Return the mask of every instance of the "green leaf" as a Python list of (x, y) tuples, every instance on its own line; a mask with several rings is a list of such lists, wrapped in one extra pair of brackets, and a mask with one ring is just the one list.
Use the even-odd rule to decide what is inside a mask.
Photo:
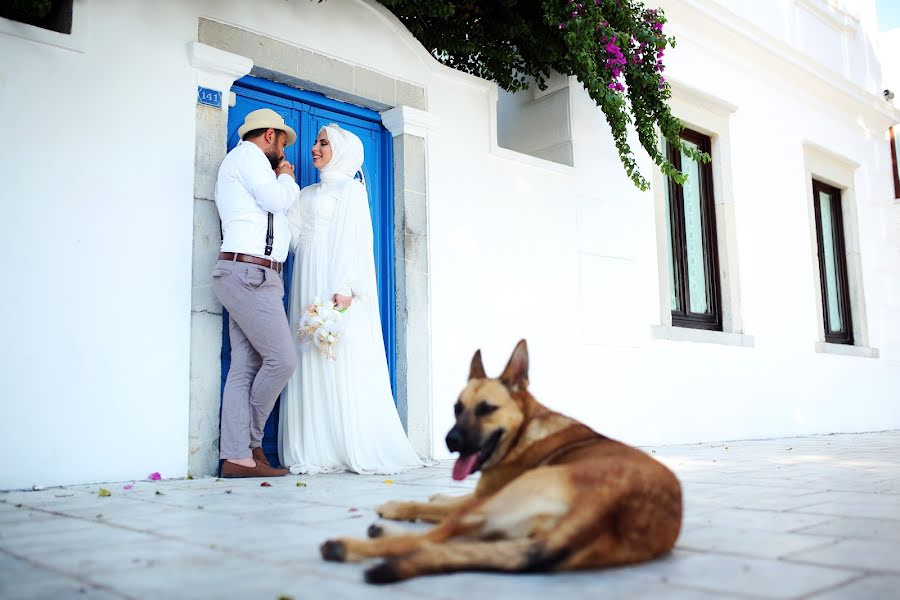
[[(655, 51), (675, 47), (675, 39), (653, 29), (654, 23), (667, 24), (667, 19), (662, 9), (649, 12), (640, 0), (601, 0), (599, 4), (586, 0), (571, 4), (563, 0), (380, 0), (407, 28), (439, 62), (456, 69), (495, 82), (510, 93), (528, 89), (530, 80), (545, 90), (547, 76), (553, 71), (576, 77), (603, 113), (612, 131), (615, 146), (625, 172), (639, 189), (648, 190), (649, 182), (640, 171), (628, 141), (629, 127), (635, 128), (641, 146), (661, 170), (669, 176), (668, 162), (660, 155), (657, 132), (679, 148), (682, 126), (666, 105), (672, 90), (660, 79)], [(616, 35), (615, 43), (626, 60), (616, 81), (625, 82), (626, 92), (611, 91), (608, 87), (614, 81), (613, 65), (605, 49)], [(629, 42), (632, 38), (646, 45), (639, 61), (634, 60), (640, 51)]]

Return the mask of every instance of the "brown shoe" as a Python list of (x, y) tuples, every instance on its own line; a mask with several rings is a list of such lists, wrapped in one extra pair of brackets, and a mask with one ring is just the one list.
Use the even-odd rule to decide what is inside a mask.
[(268, 460), (264, 452), (261, 447), (257, 447), (252, 449), (252, 457), (257, 463), (261, 463), (268, 467), (272, 467)]
[(222, 463), (221, 472), (221, 478), (243, 478), (266, 477), (282, 477), (290, 472), (286, 469), (277, 469), (258, 461), (255, 468), (245, 467), (226, 460)]

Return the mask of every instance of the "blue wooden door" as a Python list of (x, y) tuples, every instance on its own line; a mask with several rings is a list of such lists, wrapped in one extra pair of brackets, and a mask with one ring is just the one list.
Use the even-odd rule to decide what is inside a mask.
[[(361, 170), (367, 185), (373, 227), (376, 274), (386, 357), (388, 363), (392, 387), (395, 391), (396, 344), (394, 280), (392, 143), (390, 134), (384, 129), (377, 112), (330, 99), (322, 95), (252, 77), (246, 77), (235, 83), (236, 105), (229, 110), (228, 129), (228, 151), (239, 142), (237, 131), (248, 113), (261, 108), (269, 108), (277, 112), (298, 134), (297, 142), (285, 150), (286, 157), (295, 167), (298, 183), (302, 187), (318, 182), (318, 172), (312, 164), (311, 149), (321, 126), (334, 122), (357, 135), (363, 142), (366, 159)], [(278, 464), (277, 440), (279, 405), (275, 405), (266, 427), (263, 448), (271, 463)], [(228, 332), (228, 316), (226, 310), (223, 321), (222, 374), (222, 389), (230, 366), (230, 342)], [(290, 281), (293, 275), (293, 256), (291, 252), (286, 262), (284, 274), (285, 288), (285, 311), (289, 306)]]

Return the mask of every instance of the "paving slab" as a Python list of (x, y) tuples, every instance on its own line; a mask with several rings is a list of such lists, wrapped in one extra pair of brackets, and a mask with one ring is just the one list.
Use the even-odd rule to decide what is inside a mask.
[[(525, 575), (468, 573), (424, 577), (385, 587), (366, 586), (361, 576), (366, 565), (322, 562), (317, 549), (324, 540), (343, 535), (362, 536), (377, 517), (375, 507), (386, 500), (424, 500), (433, 494), (463, 494), (473, 490), (478, 478), (455, 483), (450, 476), (452, 461), (393, 476), (361, 476), (349, 473), (278, 478), (269, 481), (205, 479), (120, 482), (0, 493), (0, 598), (148, 598), (294, 598), (455, 598), (477, 599), (577, 597), (698, 600), (738, 598), (783, 598), (805, 600), (900, 598), (900, 432), (886, 432), (656, 447), (643, 449), (673, 468), (681, 480), (686, 504), (682, 533), (675, 551), (655, 562), (623, 568), (574, 573)], [(422, 531), (427, 524), (394, 523), (393, 528)]]

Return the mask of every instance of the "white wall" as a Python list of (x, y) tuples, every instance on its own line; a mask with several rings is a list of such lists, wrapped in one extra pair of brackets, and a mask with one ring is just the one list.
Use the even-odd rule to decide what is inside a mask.
[[(7, 342), (0, 351), (4, 389), (0, 450), (13, 459), (1, 473), (0, 488), (139, 478), (154, 470), (175, 478), (187, 474), (192, 206), (196, 74), (188, 65), (186, 44), (196, 40), (199, 16), (243, 27), (426, 87), (430, 111), (441, 124), (428, 138), (431, 307), (435, 449), (439, 456), (471, 355), (480, 346), (489, 375), (499, 373), (518, 338), (528, 338), (532, 360), (532, 389), (540, 400), (633, 443), (657, 443), (900, 427), (900, 334), (900, 307), (887, 299), (891, 273), (897, 271), (896, 229), (884, 226), (887, 173), (878, 116), (858, 99), (879, 90), (866, 69), (856, 97), (844, 95), (758, 49), (759, 40), (737, 40), (694, 6), (719, 7), (717, 2), (666, 3), (680, 40), (669, 61), (672, 76), (739, 107), (731, 119), (733, 189), (745, 332), (754, 336), (753, 349), (657, 340), (649, 333), (660, 317), (654, 196), (636, 191), (621, 169), (602, 115), (581, 90), (571, 88), (573, 168), (518, 154), (496, 146), (496, 86), (437, 66), (409, 35), (360, 2), (167, 2), (86, 3), (90, 28), (83, 54), (0, 34), (0, 112), (9, 117), (0, 163), (4, 217), (0, 222), (0, 251), (24, 260), (8, 260), (5, 293), (0, 296), (0, 324)], [(882, 358), (866, 359), (816, 354), (817, 326), (803, 160), (804, 141), (835, 149), (855, 163), (869, 336)]]
[(239, 25), (297, 44), (394, 73), (403, 80), (422, 78), (423, 59), (401, 40), (370, 10), (357, 3), (207, 2), (78, 2), (74, 19), (88, 23), (82, 53), (0, 33), (0, 108), (6, 116), (5, 143), (0, 151), (0, 177), (5, 218), (0, 219), (0, 251), (9, 257), (0, 305), (0, 322), (5, 342), (0, 352), (4, 384), (0, 452), (11, 459), (0, 473), (0, 488), (142, 478), (155, 470), (167, 477), (186, 476), (188, 452), (190, 312), (196, 86), (198, 76), (188, 63), (187, 44), (196, 40), (200, 15)]
[(4, 342), (0, 351), (4, 385), (0, 451), (8, 458), (0, 476), (0, 488), (71, 482), (142, 478), (152, 471), (183, 477), (187, 462), (187, 406), (195, 77), (186, 64), (184, 43), (196, 27), (171, 5), (160, 3), (131, 26), (136, 14), (123, 3), (89, 3), (91, 32), (84, 54), (0, 34), (0, 107), (6, 123), (0, 158), (4, 218), (0, 220), (0, 252), (7, 257), (0, 312)]
[[(889, 160), (884, 134), (891, 111), (880, 109), (879, 64), (869, 61), (866, 74), (850, 73), (843, 63), (822, 71), (821, 53), (808, 50), (834, 44), (863, 61), (871, 49), (866, 20), (848, 19), (855, 31), (844, 40), (833, 27), (803, 26), (809, 4), (753, 7), (753, 19), (764, 17), (758, 32), (737, 14), (708, 1), (665, 6), (680, 44), (669, 54), (667, 75), (700, 96), (728, 107), (729, 189), (717, 190), (717, 200), (733, 203), (732, 246), (739, 280), (741, 333), (752, 337), (753, 347), (659, 340), (650, 331), (660, 320), (659, 268), (653, 193), (639, 193), (622, 172), (603, 116), (582, 89), (572, 89), (574, 171), (564, 172), (517, 163), (505, 155), (482, 166), (507, 185), (462, 180), (450, 207), (443, 207), (443, 194), (454, 191), (445, 183), (433, 204), (432, 290), (435, 325), (435, 405), (437, 441), (451, 422), (450, 409), (465, 380), (470, 352), (481, 345), (489, 374), (500, 372), (517, 338), (528, 337), (532, 356), (531, 388), (539, 400), (584, 420), (601, 431), (635, 443), (651, 444), (900, 428), (900, 313), (893, 278), (900, 267), (891, 203)], [(853, 188), (859, 234), (868, 344), (881, 358), (838, 356), (815, 352), (821, 329), (816, 310), (818, 290), (804, 148), (820, 146), (854, 163)], [(468, 177), (477, 158), (469, 155), (452, 160)], [(435, 147), (450, 140), (432, 139), (432, 181), (439, 177)], [(539, 130), (547, 123), (518, 114), (522, 127)], [(476, 131), (468, 128), (455, 132), (481, 144)], [(478, 184), (490, 201), (474, 195)], [(766, 24), (783, 23), (785, 28), (763, 29)], [(812, 46), (796, 48), (800, 38)], [(445, 368), (441, 354), (454, 362)]]

